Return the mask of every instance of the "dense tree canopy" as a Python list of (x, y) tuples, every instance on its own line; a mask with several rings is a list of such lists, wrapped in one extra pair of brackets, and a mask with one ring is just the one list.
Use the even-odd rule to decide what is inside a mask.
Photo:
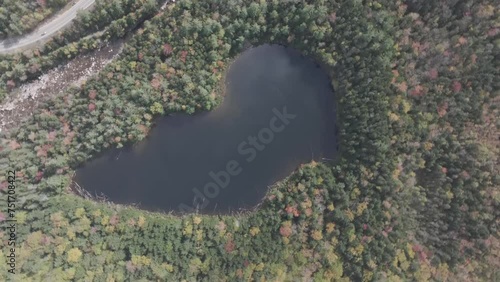
[[(498, 8), (493, 1), (442, 1), (438, 3), (413, 1), (266, 1), (185, 0), (177, 2), (142, 25), (129, 40), (120, 56), (80, 88), (74, 88), (48, 102), (18, 129), (0, 139), (0, 168), (18, 170), (18, 196), (23, 208), (17, 215), (22, 246), (19, 250), (19, 280), (44, 280), (149, 281), (288, 281), (297, 277), (317, 281), (427, 281), (432, 280), (471, 281), (492, 279), (498, 263), (498, 165), (498, 145), (488, 132), (498, 130), (498, 82), (493, 79), (499, 74), (494, 58), (498, 51)], [(70, 192), (71, 175), (75, 168), (104, 150), (137, 142), (146, 136), (155, 116), (173, 112), (194, 113), (215, 108), (221, 102), (219, 85), (231, 60), (247, 47), (273, 43), (290, 46), (315, 59), (327, 69), (335, 86), (339, 111), (340, 157), (334, 162), (306, 164), (271, 189), (259, 209), (245, 214), (213, 216), (194, 214), (179, 216), (151, 213), (77, 197)], [(108, 26), (110, 38), (121, 33), (120, 25), (134, 26), (139, 22), (126, 17)], [(6, 176), (0, 175), (0, 188), (3, 192), (8, 185)], [(111, 7), (105, 13), (127, 14)]]
[(48, 17), (56, 12), (67, 4), (70, 0), (3, 0), (0, 7), (0, 39), (9, 36), (17, 36), (25, 33), (33, 29), (41, 22)]

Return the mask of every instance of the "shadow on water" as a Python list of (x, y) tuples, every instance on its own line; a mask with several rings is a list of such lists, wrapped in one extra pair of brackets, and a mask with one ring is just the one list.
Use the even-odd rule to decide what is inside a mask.
[(153, 211), (223, 213), (251, 208), (258, 204), (271, 185), (287, 176), (301, 164), (314, 160), (331, 159), (336, 155), (335, 110), (333, 91), (328, 75), (313, 62), (293, 50), (277, 45), (264, 45), (246, 51), (232, 64), (226, 77), (226, 96), (220, 107), (213, 111), (200, 113), (193, 116), (178, 114), (159, 118), (147, 139), (133, 146), (118, 150), (114, 149), (87, 163), (76, 172), (75, 181), (92, 194), (103, 194), (112, 202), (122, 204), (135, 204), (140, 208)]

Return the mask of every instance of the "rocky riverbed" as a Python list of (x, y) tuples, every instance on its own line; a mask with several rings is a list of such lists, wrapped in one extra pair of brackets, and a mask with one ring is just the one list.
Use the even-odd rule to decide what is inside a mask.
[(0, 104), (0, 133), (7, 132), (18, 125), (33, 114), (36, 109), (43, 101), (63, 92), (71, 86), (79, 86), (92, 75), (97, 73), (101, 70), (117, 56), (122, 51), (123, 41), (118, 41), (95, 51), (78, 57), (64, 65), (51, 70), (34, 81), (25, 84), (16, 89), (4, 102)]

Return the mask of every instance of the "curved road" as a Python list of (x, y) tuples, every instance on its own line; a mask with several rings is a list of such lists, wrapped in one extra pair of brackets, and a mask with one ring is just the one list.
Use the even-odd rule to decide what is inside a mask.
[(0, 53), (9, 53), (14, 51), (19, 48), (26, 47), (32, 44), (34, 44), (41, 40), (46, 40), (58, 31), (64, 27), (68, 24), (76, 17), (78, 10), (84, 10), (90, 7), (96, 0), (80, 0), (68, 9), (52, 18), (29, 34), (22, 36), (14, 38), (10, 38), (0, 41)]

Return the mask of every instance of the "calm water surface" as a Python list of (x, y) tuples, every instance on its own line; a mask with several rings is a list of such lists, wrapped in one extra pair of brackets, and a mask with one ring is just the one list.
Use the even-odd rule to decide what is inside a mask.
[(191, 211), (195, 208), (204, 213), (225, 212), (250, 208), (258, 204), (271, 185), (287, 176), (301, 164), (334, 156), (336, 147), (335, 132), (335, 113), (333, 91), (327, 74), (311, 61), (292, 50), (279, 46), (264, 45), (244, 52), (231, 66), (226, 77), (227, 93), (222, 105), (215, 110), (190, 116), (182, 114), (159, 118), (147, 139), (132, 147), (113, 151), (88, 163), (77, 171), (75, 181), (92, 194), (103, 194), (111, 201), (122, 204), (135, 204), (144, 209), (155, 211)]

